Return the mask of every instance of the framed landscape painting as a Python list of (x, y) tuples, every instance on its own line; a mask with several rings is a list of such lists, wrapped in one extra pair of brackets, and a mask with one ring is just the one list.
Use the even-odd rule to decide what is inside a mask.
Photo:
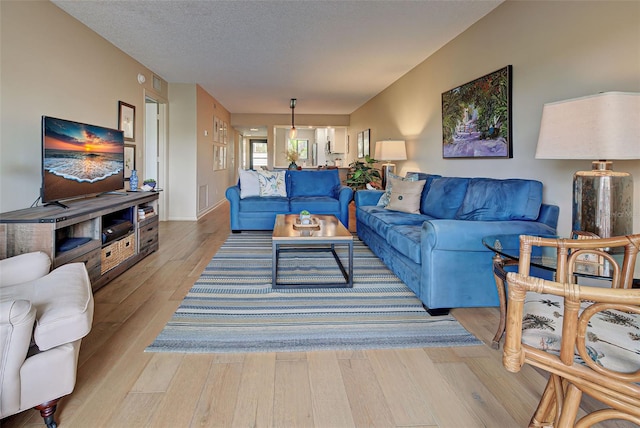
[(512, 94), (512, 65), (500, 69), (442, 94), (442, 102), (443, 158), (512, 158), (511, 98)]

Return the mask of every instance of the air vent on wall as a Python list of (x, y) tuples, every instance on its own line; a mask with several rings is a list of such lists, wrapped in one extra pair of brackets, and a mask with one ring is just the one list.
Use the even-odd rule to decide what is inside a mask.
[(159, 91), (163, 90), (162, 89), (162, 82), (160, 78), (154, 75), (153, 76), (153, 86), (154, 90)]

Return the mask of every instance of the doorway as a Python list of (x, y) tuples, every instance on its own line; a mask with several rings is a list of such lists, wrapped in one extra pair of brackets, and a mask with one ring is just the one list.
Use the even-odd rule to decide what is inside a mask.
[[(166, 114), (166, 102), (161, 101), (146, 94), (145, 99), (145, 119), (144, 142), (144, 178), (155, 178), (157, 182), (157, 189), (166, 189), (168, 181), (166, 169), (166, 144), (167, 138), (166, 123), (167, 119)], [(160, 221), (166, 220), (168, 213), (167, 214), (166, 196), (160, 191), (159, 204)]]
[(268, 160), (267, 139), (250, 139), (250, 166), (249, 164), (250, 169), (255, 170), (257, 167), (266, 166), (268, 165)]

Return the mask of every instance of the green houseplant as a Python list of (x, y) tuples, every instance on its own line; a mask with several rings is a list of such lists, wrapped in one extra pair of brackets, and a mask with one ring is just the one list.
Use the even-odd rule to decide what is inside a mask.
[(147, 185), (153, 189), (156, 185), (156, 180), (154, 179), (146, 179), (143, 181), (143, 185)]
[(379, 162), (368, 155), (364, 157), (364, 162), (360, 160), (355, 160), (349, 164), (350, 170), (348, 177), (345, 182), (347, 186), (348, 186), (355, 190), (366, 188), (367, 184), (375, 188), (380, 188), (381, 176), (379, 170), (374, 167), (373, 164)]

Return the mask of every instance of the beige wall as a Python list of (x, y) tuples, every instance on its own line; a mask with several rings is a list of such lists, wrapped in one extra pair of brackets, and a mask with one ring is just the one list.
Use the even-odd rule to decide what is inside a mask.
[[(158, 98), (167, 98), (167, 84), (163, 81), (163, 90), (158, 94), (152, 87), (152, 72), (48, 1), (0, 1), (0, 53), (1, 57), (0, 94), (0, 212), (29, 207), (39, 196), (41, 181), (41, 115), (47, 115), (102, 126), (118, 128), (118, 101), (123, 101), (136, 106), (136, 121), (135, 138), (137, 167), (143, 167), (143, 153), (144, 93), (156, 94)], [(147, 81), (141, 86), (136, 79), (139, 72), (145, 75)]]
[[(233, 147), (234, 135), (233, 129), (229, 129), (227, 144), (227, 170), (214, 170), (213, 153), (214, 116), (229, 124), (230, 120), (230, 114), (219, 102), (197, 84), (197, 178), (198, 198), (197, 212), (200, 217), (225, 200), (225, 191), (229, 184), (228, 174), (229, 168), (233, 169), (230, 160), (231, 156), (229, 149)], [(220, 142), (215, 145), (223, 146), (220, 136)]]
[[(407, 143), (408, 161), (396, 163), (401, 172), (416, 170), (446, 175), (532, 178), (544, 182), (544, 201), (561, 206), (559, 232), (565, 236), (571, 229), (572, 176), (575, 171), (592, 169), (589, 161), (534, 160), (543, 103), (614, 90), (640, 92), (640, 2), (507, 1), (469, 29), (356, 111), (351, 116), (350, 139), (354, 142), (357, 131), (371, 127), (371, 140), (404, 138)], [(504, 160), (468, 159), (444, 160), (442, 156), (441, 93), (508, 65), (513, 64), (513, 159)], [(640, 232), (640, 161), (614, 161), (614, 169), (634, 174), (634, 232)]]

